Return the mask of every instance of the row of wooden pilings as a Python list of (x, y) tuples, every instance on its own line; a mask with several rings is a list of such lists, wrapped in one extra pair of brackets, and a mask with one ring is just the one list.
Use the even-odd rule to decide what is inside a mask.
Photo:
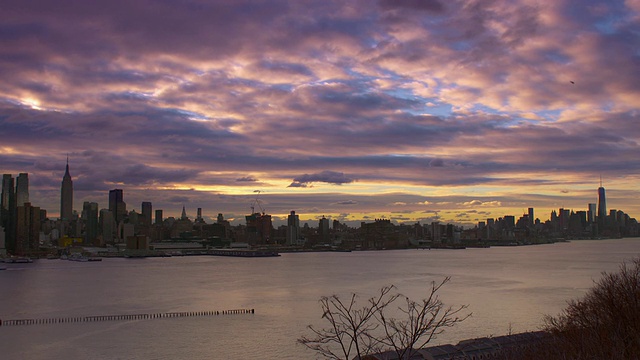
[(22, 319), (0, 320), (0, 326), (34, 325), (47, 324), (74, 323), (90, 322), (109, 321), (115, 321), (138, 320), (166, 318), (191, 317), (225, 315), (248, 314), (255, 314), (254, 309), (233, 309), (235, 310), (213, 311), (181, 312), (153, 313), (147, 314), (106, 315), (100, 316), (70, 317), (31, 319)]

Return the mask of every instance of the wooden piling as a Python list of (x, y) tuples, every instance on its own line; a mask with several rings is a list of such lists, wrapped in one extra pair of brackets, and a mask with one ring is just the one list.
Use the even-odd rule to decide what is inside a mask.
[(0, 326), (36, 325), (71, 323), (98, 322), (111, 321), (134, 320), (160, 319), (165, 318), (199, 317), (208, 316), (247, 314), (255, 314), (255, 309), (231, 309), (229, 310), (176, 312), (156, 313), (130, 314), (108, 315), (104, 315), (77, 317), (44, 318), (36, 319), (14, 319), (4, 320), (0, 319)]

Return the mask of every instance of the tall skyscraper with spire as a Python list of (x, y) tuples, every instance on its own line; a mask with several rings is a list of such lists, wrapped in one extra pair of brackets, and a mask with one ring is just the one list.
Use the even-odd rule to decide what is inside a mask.
[(69, 162), (67, 156), (67, 161), (65, 173), (63, 177), (61, 188), (61, 195), (60, 220), (71, 220), (73, 213), (73, 185), (71, 177), (69, 170)]
[(598, 210), (597, 212), (598, 222), (600, 225), (604, 225), (607, 214), (606, 200), (605, 193), (605, 189), (602, 185), (602, 179), (600, 179), (600, 186), (598, 189)]

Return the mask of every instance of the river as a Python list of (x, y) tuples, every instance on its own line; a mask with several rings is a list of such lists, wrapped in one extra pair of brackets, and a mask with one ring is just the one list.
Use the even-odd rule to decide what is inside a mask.
[(15, 326), (0, 326), (0, 359), (316, 359), (316, 354), (295, 342), (301, 335), (308, 334), (307, 325), (323, 326), (318, 299), (324, 295), (357, 293), (364, 300), (383, 286), (393, 284), (404, 294), (414, 299), (423, 297), (431, 283), (450, 275), (451, 281), (442, 288), (440, 296), (447, 305), (467, 304), (472, 317), (438, 337), (433, 344), (454, 343), (463, 339), (539, 329), (544, 314), (556, 314), (566, 305), (566, 301), (584, 294), (603, 271), (615, 272), (622, 261), (640, 256), (640, 239), (615, 239), (617, 240), (579, 241), (533, 246), (484, 248), (460, 250), (403, 250), (283, 254), (273, 258), (241, 258), (204, 256), (136, 259), (113, 258), (98, 262), (75, 262), (60, 260), (38, 260), (30, 264), (4, 264), (8, 269), (0, 272), (0, 319), (69, 317), (190, 311), (219, 311), (231, 309), (256, 309), (254, 314)]

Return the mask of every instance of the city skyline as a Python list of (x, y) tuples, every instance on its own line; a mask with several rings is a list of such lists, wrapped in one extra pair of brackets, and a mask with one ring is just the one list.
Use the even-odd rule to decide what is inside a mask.
[(320, 219), (323, 215), (347, 223), (384, 217), (401, 222), (436, 221), (466, 224), (507, 215), (521, 216), (532, 206), (541, 215), (560, 208), (581, 210), (598, 201), (597, 187), (602, 177), (609, 207), (640, 217), (640, 130), (638, 126), (640, 1), (561, 1), (531, 5), (531, 1), (449, 2), (429, 0), (294, 3), (283, 1), (253, 2), (238, 1), (86, 4), (77, 0), (54, 4), (36, 1), (7, 1), (0, 16), (6, 30), (0, 33), (0, 73), (4, 79), (0, 91), (0, 161), (3, 173), (29, 173), (30, 201), (56, 218), (61, 207), (60, 190), (68, 154), (73, 180), (73, 209), (79, 212), (85, 200), (107, 208), (109, 190), (123, 189), (127, 208), (139, 210), (145, 200), (168, 216), (179, 217), (184, 205), (192, 218), (199, 207), (209, 219), (222, 212), (241, 221), (258, 195), (266, 211), (284, 221), (292, 209), (303, 218)]
[[(219, 222), (231, 213), (213, 209), (209, 215), (203, 215), (201, 206), (196, 208), (197, 216), (192, 216), (187, 213), (186, 206), (182, 205), (180, 217), (171, 212), (165, 216), (164, 209), (158, 209), (154, 212), (152, 202), (142, 201), (140, 206), (132, 205), (127, 207), (123, 189), (112, 189), (108, 191), (108, 206), (104, 207), (96, 202), (82, 201), (82, 213), (78, 210), (71, 207), (69, 203), (73, 197), (73, 189), (72, 180), (67, 162), (60, 192), (61, 209), (66, 208), (66, 212), (75, 214), (77, 218), (86, 211), (89, 206), (97, 216), (98, 210), (107, 211), (112, 214), (115, 223), (122, 222), (132, 211), (141, 217), (143, 223), (148, 225), (158, 223), (158, 219), (168, 218), (181, 219), (193, 219), (206, 222), (207, 218), (212, 223)], [(528, 223), (532, 225), (538, 221), (542, 223), (549, 220), (553, 221), (556, 216), (562, 216), (566, 217), (575, 212), (583, 212), (587, 221), (592, 222), (598, 219), (598, 226), (605, 227), (605, 220), (611, 211), (625, 214), (633, 218), (633, 214), (628, 214), (625, 209), (607, 208), (605, 190), (600, 178), (600, 185), (597, 189), (597, 204), (589, 202), (585, 208), (563, 208), (553, 209), (547, 213), (549, 217), (538, 215), (542, 212), (532, 207), (523, 210), (521, 216), (527, 218)], [(22, 206), (21, 200), (29, 200), (29, 188), (28, 173), (21, 173), (14, 179), (12, 174), (3, 174), (3, 198), (11, 193), (17, 200), (17, 206)], [(361, 219), (346, 220), (324, 215), (318, 216), (302, 214), (304, 222), (317, 220), (321, 223), (330, 220), (338, 220), (349, 226), (358, 226), (361, 222), (386, 219), (401, 224), (408, 224), (414, 221), (384, 216), (376, 218), (365, 217)], [(246, 215), (257, 213), (267, 214), (262, 201), (259, 197), (260, 191), (256, 190), (248, 213), (237, 215), (233, 214), (226, 220), (235, 225), (245, 225)], [(520, 214), (504, 213), (495, 217), (475, 218), (475, 222), (465, 223), (443, 220), (443, 222), (460, 226), (475, 227), (486, 221), (491, 221), (506, 218), (518, 219)], [(268, 214), (269, 218), (273, 217), (275, 226), (286, 225), (291, 225), (291, 215), (299, 220), (299, 215), (295, 214), (296, 210), (292, 210), (286, 214)], [(6, 192), (4, 188), (12, 188), (11, 184), (4, 184), (8, 180), (15, 180), (16, 185), (13, 192)], [(69, 221), (74, 217), (70, 216), (57, 218), (62, 221)], [(9, 204), (8, 200), (3, 200), (3, 204)], [(430, 222), (441, 222), (436, 218)], [(481, 216), (482, 212), (474, 212)], [(559, 214), (566, 211), (565, 215)]]

